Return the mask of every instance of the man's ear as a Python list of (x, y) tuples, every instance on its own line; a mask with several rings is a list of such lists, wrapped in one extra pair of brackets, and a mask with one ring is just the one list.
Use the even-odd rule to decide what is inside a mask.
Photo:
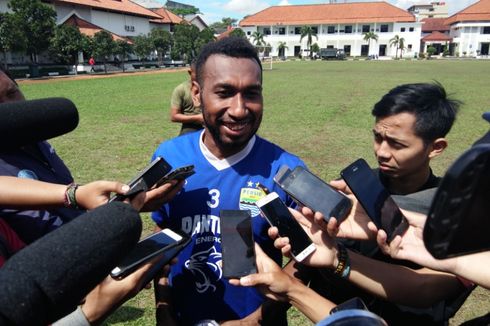
[(441, 154), (446, 148), (448, 144), (447, 140), (444, 138), (437, 138), (437, 139), (433, 141), (431, 145), (431, 149), (429, 153), (429, 158), (431, 159)]
[(197, 81), (192, 81), (192, 85), (191, 90), (192, 98), (194, 106), (198, 107), (201, 106), (200, 99), (201, 88)]

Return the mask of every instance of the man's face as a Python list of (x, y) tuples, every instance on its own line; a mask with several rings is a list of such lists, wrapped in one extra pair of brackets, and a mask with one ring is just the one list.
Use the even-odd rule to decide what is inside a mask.
[(22, 93), (18, 87), (5, 73), (1, 72), (0, 73), (0, 103), (4, 103), (17, 101), (21, 101), (25, 100), (25, 99)]
[(390, 116), (377, 119), (373, 129), (374, 139), (374, 152), (378, 162), (380, 170), (386, 175), (392, 178), (406, 177), (420, 172), (420, 169), (429, 169), (429, 160), (430, 146), (424, 144), (423, 139), (415, 134), (414, 129), (416, 119), (414, 114), (404, 112)]
[(259, 66), (253, 59), (228, 57), (221, 55), (211, 55), (204, 64), (201, 85), (194, 83), (193, 92), (195, 105), (199, 103), (202, 109), (206, 128), (205, 139), (206, 146), (213, 152), (214, 149), (227, 156), (235, 153), (242, 149), (257, 131), (261, 122), (263, 110), (263, 99), (262, 94), (261, 71)]

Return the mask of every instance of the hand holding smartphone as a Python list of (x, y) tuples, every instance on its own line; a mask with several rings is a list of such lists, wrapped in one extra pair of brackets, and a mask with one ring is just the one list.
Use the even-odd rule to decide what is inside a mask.
[(282, 166), (278, 173), (274, 176), (274, 181), (300, 205), (305, 206), (311, 209), (315, 212), (321, 212), (327, 223), (331, 217), (335, 217), (339, 223), (347, 216), (352, 206), (351, 200), (347, 197), (301, 166), (297, 166), (294, 170), (290, 170), (287, 166)]
[(402, 235), (408, 228), (408, 222), (387, 190), (371, 169), (365, 160), (359, 159), (341, 171), (341, 175), (372, 221), (374, 222), (378, 229), (383, 229), (387, 234), (389, 243), (396, 235)]
[(282, 237), (289, 237), (291, 248), (291, 253), (296, 261), (300, 262), (303, 260), (309, 255), (314, 252), (316, 248), (309, 237), (292, 215), (286, 206), (279, 197), (277, 193), (273, 192), (255, 202), (257, 206), (260, 210), (262, 215), (266, 218), (270, 225), (278, 228), (279, 234)]
[(221, 210), (220, 215), (221, 243), (222, 249), (223, 277), (228, 278), (239, 278), (246, 275), (257, 273), (253, 235), (251, 214), (249, 210)]
[(183, 249), (190, 239), (187, 235), (179, 234), (169, 229), (164, 229), (139, 241), (133, 249), (128, 254), (110, 273), (111, 277), (117, 279), (121, 279), (125, 277), (153, 258), (165, 252), (172, 252), (172, 255), (164, 255), (161, 262), (158, 263), (159, 266), (163, 266), (168, 263)]

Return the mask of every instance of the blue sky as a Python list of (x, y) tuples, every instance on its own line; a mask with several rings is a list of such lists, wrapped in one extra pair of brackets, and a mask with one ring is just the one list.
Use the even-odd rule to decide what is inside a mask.
[[(216, 21), (220, 21), (222, 17), (231, 17), (240, 20), (246, 15), (255, 13), (270, 6), (287, 4), (291, 5), (306, 4), (328, 3), (328, 0), (210, 0), (206, 1), (198, 0), (177, 0), (177, 1), (198, 7), (203, 14), (203, 18), (208, 24)], [(476, 2), (478, 0), (444, 0), (448, 5), (450, 15)], [(407, 9), (411, 5), (419, 3), (428, 3), (432, 0), (386, 0), (391, 3), (403, 9)], [(338, 3), (347, 2), (367, 2), (363, 0), (357, 0), (353, 1), (347, 0), (337, 0)], [(156, 0), (164, 5), (167, 0)]]

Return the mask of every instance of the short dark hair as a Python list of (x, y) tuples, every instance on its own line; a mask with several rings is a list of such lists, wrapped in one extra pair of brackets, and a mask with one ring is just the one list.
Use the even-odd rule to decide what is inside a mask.
[(460, 101), (448, 98), (445, 90), (439, 82), (432, 83), (422, 83), (406, 84), (398, 86), (389, 91), (374, 107), (371, 114), (378, 119), (405, 112), (414, 114), (416, 118), (414, 131), (416, 135), (422, 138), (426, 144), (440, 137), (445, 137), (450, 130), (455, 120), (458, 109), (461, 104)]
[(256, 61), (262, 73), (262, 66), (255, 47), (246, 39), (239, 37), (229, 36), (214, 42), (207, 43), (201, 50), (196, 61), (196, 79), (200, 85), (202, 82), (203, 68), (208, 58), (213, 55), (222, 55), (237, 58), (248, 58)]

